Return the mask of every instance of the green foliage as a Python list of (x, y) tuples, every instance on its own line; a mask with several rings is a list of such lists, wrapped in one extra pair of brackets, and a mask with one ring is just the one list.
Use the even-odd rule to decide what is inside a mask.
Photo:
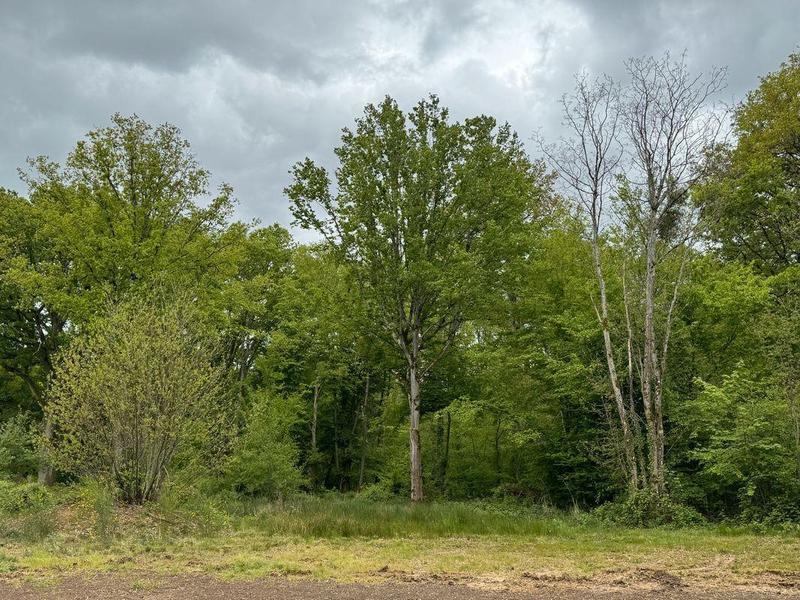
[(592, 516), (600, 521), (609, 525), (621, 525), (627, 527), (684, 527), (702, 524), (706, 521), (703, 516), (694, 509), (681, 503), (666, 495), (654, 493), (647, 488), (625, 496), (613, 502), (606, 503), (593, 511)]
[(24, 413), (19, 413), (0, 425), (0, 478), (25, 478), (35, 473), (39, 463), (39, 454), (36, 445), (36, 438), (35, 427), (31, 415)]
[(127, 117), (113, 115), (111, 126), (90, 131), (69, 155), (64, 168), (41, 157), (32, 160), (26, 180), (30, 188), (30, 200), (19, 207), (36, 228), (32, 240), (41, 255), (14, 254), (4, 275), (26, 296), (42, 301), (51, 311), (80, 324), (90, 322), (109, 300), (118, 301), (127, 291), (150, 283), (156, 275), (167, 276), (175, 283), (191, 286), (219, 268), (229, 268), (227, 246), (241, 231), (224, 223), (232, 209), (231, 190), (223, 185), (218, 196), (209, 199), (208, 185), (210, 174), (198, 165), (179, 129), (169, 124), (154, 127), (135, 116)]
[(247, 417), (244, 429), (234, 444), (232, 451), (223, 468), (225, 486), (243, 494), (271, 497), (280, 497), (297, 490), (305, 481), (298, 466), (299, 452), (290, 432), (299, 421), (300, 403), (296, 397), (283, 397), (264, 393), (256, 397)]
[(210, 495), (194, 483), (177, 479), (169, 482), (165, 487), (164, 491), (155, 503), (149, 506), (157, 521), (162, 536), (187, 535), (208, 536), (220, 530), (229, 525), (229, 516), (225, 509), (225, 503), (222, 498)]
[(55, 514), (56, 498), (53, 493), (44, 486), (37, 483), (14, 483), (0, 479), (0, 538), (7, 538), (20, 539), (26, 541), (39, 541), (50, 535), (55, 529)]
[(7, 514), (13, 514), (30, 511), (36, 511), (53, 507), (54, 499), (52, 493), (43, 485), (36, 483), (15, 483), (4, 480), (0, 480), (0, 512)]
[(211, 363), (213, 350), (197, 330), (197, 323), (190, 307), (178, 300), (167, 304), (151, 300), (141, 300), (118, 307), (88, 335), (76, 339), (61, 357), (50, 388), (47, 414), (55, 428), (55, 437), (47, 443), (53, 462), (67, 472), (80, 476), (104, 475), (115, 481), (125, 502), (140, 503), (157, 498), (173, 459), (182, 446), (197, 440), (206, 441), (214, 421), (222, 417), (219, 404), (223, 396), (220, 372)]
[(119, 491), (111, 482), (100, 478), (90, 478), (82, 482), (78, 490), (78, 503), (82, 511), (86, 515), (85, 519), (92, 523), (92, 532), (94, 536), (103, 546), (107, 546), (113, 541), (117, 528), (117, 502)]
[(752, 262), (760, 269), (768, 273), (774, 273), (800, 261), (800, 213), (797, 209), (800, 198), (800, 54), (792, 54), (779, 70), (763, 77), (759, 87), (748, 94), (747, 98), (736, 110), (734, 123), (738, 139), (735, 148), (718, 150), (710, 156), (706, 184), (699, 189), (698, 200), (706, 205), (712, 234), (721, 244), (723, 254), (727, 257)]
[[(531, 217), (541, 213), (550, 189), (541, 164), (529, 161), (516, 134), (506, 125), (498, 126), (491, 117), (477, 117), (458, 124), (451, 121), (447, 110), (435, 96), (419, 102), (407, 116), (388, 96), (380, 105), (368, 105), (353, 131), (345, 128), (341, 146), (335, 150), (342, 166), (337, 171), (336, 196), (326, 171), (309, 160), (294, 165), (294, 183), (285, 191), (293, 203), (293, 213), (299, 224), (318, 231), (335, 244), (358, 278), (375, 323), (380, 325), (390, 346), (397, 331), (392, 307), (423, 301), (428, 305), (425, 321), (452, 320), (452, 306), (464, 311), (480, 298), (479, 291), (494, 279), (505, 258), (525, 249), (519, 231), (525, 231)], [(447, 328), (432, 328), (431, 353), (446, 335)]]
[(702, 477), (707, 509), (716, 513), (732, 508), (746, 520), (774, 519), (779, 516), (794, 521), (800, 516), (800, 452), (795, 435), (796, 417), (791, 414), (792, 407), (779, 387), (768, 381), (757, 379), (741, 364), (734, 372), (724, 378), (721, 386), (700, 382), (701, 392), (687, 407), (686, 421), (697, 444), (693, 454), (702, 467), (697, 477)]

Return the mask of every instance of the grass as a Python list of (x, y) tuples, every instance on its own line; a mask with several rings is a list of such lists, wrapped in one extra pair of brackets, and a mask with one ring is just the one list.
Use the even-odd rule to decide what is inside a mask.
[(331, 494), (323, 497), (299, 497), (285, 503), (255, 503), (243, 506), (244, 513), (239, 522), (239, 530), (255, 530), (270, 535), (298, 536), (316, 538), (362, 537), (369, 538), (386, 538), (409, 537), (436, 538), (469, 535), (531, 536), (565, 534), (576, 526), (576, 521), (565, 513), (540, 507), (524, 507), (520, 505), (455, 502), (412, 504), (404, 501), (377, 502), (359, 498)]
[[(113, 539), (101, 538), (81, 510), (63, 510), (56, 530), (43, 538), (0, 540), (0, 577), (38, 581), (73, 573), (123, 572), (137, 578), (149, 573), (170, 574), (202, 573), (222, 578), (247, 579), (276, 575), (367, 581), (395, 578), (444, 576), (457, 579), (516, 580), (527, 577), (553, 577), (570, 579), (616, 577), (616, 573), (640, 570), (661, 570), (686, 579), (748, 583), (775, 576), (796, 577), (800, 574), (800, 535), (792, 532), (758, 534), (743, 528), (700, 527), (685, 529), (627, 529), (608, 526), (586, 517), (547, 509), (504, 504), (375, 502), (356, 497), (333, 496), (303, 497), (279, 503), (252, 502), (225, 504), (226, 520), (214, 527), (201, 524), (194, 531), (164, 527), (164, 522), (179, 522), (179, 515), (160, 513), (154, 509), (118, 510)], [(188, 507), (192, 520), (221, 513), (219, 505), (212, 511)]]

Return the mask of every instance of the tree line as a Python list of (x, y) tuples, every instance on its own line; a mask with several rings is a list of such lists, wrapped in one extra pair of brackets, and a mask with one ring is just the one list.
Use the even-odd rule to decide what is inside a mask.
[(285, 227), (235, 221), (232, 187), (213, 189), (178, 128), (119, 115), (78, 142), (63, 165), (38, 156), (21, 170), (26, 196), (0, 189), (0, 473), (7, 478), (37, 477), (43, 483), (103, 476), (131, 503), (152, 501), (177, 473), (186, 472), (212, 492), (271, 496), (329, 489), (378, 497), (467, 498), (517, 496), (569, 508), (641, 499), (654, 509), (675, 503), (710, 518), (800, 519), (800, 304), (800, 56), (792, 55), (731, 111), (714, 104), (725, 82), (725, 70), (693, 73), (682, 55), (629, 60), (622, 81), (582, 74), (562, 100), (564, 136), (559, 140), (535, 139), (530, 152), (510, 126), (484, 115), (457, 121), (433, 94), (405, 111), (390, 97), (369, 106), (341, 136), (334, 173), (307, 159), (291, 167), (285, 193), (297, 226), (315, 232), (317, 243), (297, 244)]

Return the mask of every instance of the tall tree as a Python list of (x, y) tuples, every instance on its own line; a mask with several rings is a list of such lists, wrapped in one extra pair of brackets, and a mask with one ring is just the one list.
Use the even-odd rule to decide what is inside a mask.
[[(564, 113), (570, 137), (546, 152), (586, 216), (597, 290), (596, 312), (602, 331), (610, 383), (622, 431), (625, 464), (630, 488), (635, 489), (646, 481), (657, 494), (665, 491), (663, 394), (673, 315), (695, 231), (696, 213), (688, 197), (700, 171), (699, 167), (709, 148), (714, 145), (722, 121), (709, 102), (724, 84), (724, 70), (714, 70), (708, 75), (690, 75), (683, 56), (676, 62), (667, 54), (660, 58), (633, 59), (627, 62), (628, 82), (622, 91), (608, 78), (591, 81), (580, 77), (574, 94), (564, 99)], [(624, 352), (615, 351), (609, 320), (606, 274), (603, 269), (602, 232), (611, 222), (606, 203), (608, 193), (615, 193), (618, 223), (622, 225), (620, 250), (626, 255), (625, 261), (643, 264), (632, 274), (641, 276), (635, 283), (622, 274), (622, 303), (627, 337)], [(649, 465), (645, 473), (636, 455), (634, 431), (638, 418), (633, 399), (637, 387), (641, 394), (647, 432)], [(617, 366), (617, 354), (627, 357), (628, 399), (626, 403)], [(629, 290), (630, 283), (639, 284), (640, 293)], [(634, 372), (639, 375), (639, 385), (634, 385)], [(641, 307), (641, 315), (633, 314), (636, 307)], [(633, 330), (639, 322), (639, 335)]]
[[(223, 185), (218, 196), (209, 196), (209, 173), (200, 167), (177, 128), (167, 124), (154, 127), (138, 118), (115, 115), (110, 126), (91, 131), (69, 155), (64, 168), (42, 156), (29, 162), (31, 169), (23, 176), (29, 187), (28, 199), (0, 193), (0, 267), (3, 301), (8, 301), (15, 314), (15, 331), (4, 332), (17, 340), (13, 350), (20, 359), (6, 360), (7, 368), (25, 380), (39, 404), (45, 405), (44, 382), (52, 367), (53, 356), (66, 339), (92, 321), (111, 302), (122, 300), (128, 292), (159, 278), (176, 287), (192, 287), (209, 293), (236, 271), (234, 243), (242, 238), (245, 227), (226, 223), (233, 206), (230, 187)], [(52, 469), (43, 464), (40, 480), (52, 480)], [(50, 425), (44, 421), (45, 436), (50, 434)]]
[(375, 318), (376, 332), (395, 349), (403, 362), (402, 379), (408, 396), (411, 500), (423, 500), (422, 459), (420, 443), (420, 420), (424, 383), (434, 367), (452, 346), (477, 294), (502, 267), (508, 252), (516, 251), (514, 229), (534, 217), (547, 190), (542, 167), (529, 161), (517, 137), (506, 124), (498, 127), (494, 119), (484, 116), (453, 123), (435, 95), (419, 102), (407, 116), (390, 97), (378, 105), (368, 105), (353, 131), (345, 129), (336, 154), (339, 160), (334, 191), (327, 171), (308, 159), (293, 166), (294, 183), (286, 189), (297, 223), (322, 234), (351, 265), (363, 299)]
[(735, 147), (721, 147), (710, 158), (704, 183), (698, 190), (704, 203), (712, 238), (717, 242), (724, 257), (752, 262), (762, 272), (773, 274), (800, 261), (800, 54), (792, 54), (779, 70), (762, 78), (759, 87), (749, 93), (746, 99), (735, 111), (734, 131), (738, 138)]
[[(663, 393), (673, 314), (695, 230), (695, 214), (689, 198), (690, 191), (698, 176), (699, 166), (709, 147), (715, 146), (721, 123), (720, 115), (709, 105), (714, 96), (724, 86), (725, 70), (715, 68), (708, 76), (690, 74), (683, 55), (676, 61), (667, 54), (660, 58), (631, 59), (627, 66), (630, 82), (625, 94), (622, 117), (630, 154), (626, 175), (627, 188), (621, 192), (626, 213), (626, 225), (641, 248), (644, 262), (643, 301), (643, 342), (641, 352), (641, 385), (650, 451), (650, 486), (659, 494), (665, 490)], [(667, 257), (676, 252), (680, 255), (677, 273), (662, 273)], [(661, 319), (656, 316), (658, 305), (658, 285), (666, 290), (666, 302)]]
[(602, 331), (606, 364), (612, 393), (623, 437), (624, 466), (629, 488), (634, 490), (639, 487), (639, 466), (636, 458), (634, 434), (635, 425), (635, 410), (632, 405), (632, 389), (628, 389), (627, 403), (617, 367), (610, 320), (606, 277), (603, 262), (601, 233), (605, 225), (605, 211), (619, 174), (623, 151), (620, 135), (621, 124), (619, 86), (608, 76), (591, 81), (585, 74), (578, 77), (574, 92), (562, 98), (564, 121), (569, 135), (553, 148), (540, 144), (570, 193), (576, 200), (587, 225), (586, 234), (591, 247), (592, 265), (597, 287), (596, 297), (593, 301), (598, 322)]

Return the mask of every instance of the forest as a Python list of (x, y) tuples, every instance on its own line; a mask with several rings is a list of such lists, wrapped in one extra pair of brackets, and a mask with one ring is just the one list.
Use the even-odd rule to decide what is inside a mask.
[[(217, 188), (177, 127), (119, 114), (78, 141), (63, 162), (35, 156), (19, 170), (27, 193), (0, 189), (0, 513), (10, 514), (78, 492), (120, 506), (199, 506), (191, 521), (252, 502), (338, 503), (355, 498), (362, 508), (409, 502), (431, 512), (441, 503), (546, 507), (632, 526), (715, 523), (789, 525), (800, 521), (800, 54), (793, 54), (731, 108), (720, 104), (726, 70), (693, 71), (684, 56), (630, 59), (621, 80), (580, 73), (562, 100), (564, 137), (549, 140), (482, 115), (456, 121), (436, 94), (404, 107), (387, 95), (342, 126), (340, 143), (325, 160), (287, 164), (285, 200), (306, 244), (281, 225), (236, 220), (236, 191), (224, 183)], [(0, 529), (0, 536), (13, 535), (14, 519)]]

